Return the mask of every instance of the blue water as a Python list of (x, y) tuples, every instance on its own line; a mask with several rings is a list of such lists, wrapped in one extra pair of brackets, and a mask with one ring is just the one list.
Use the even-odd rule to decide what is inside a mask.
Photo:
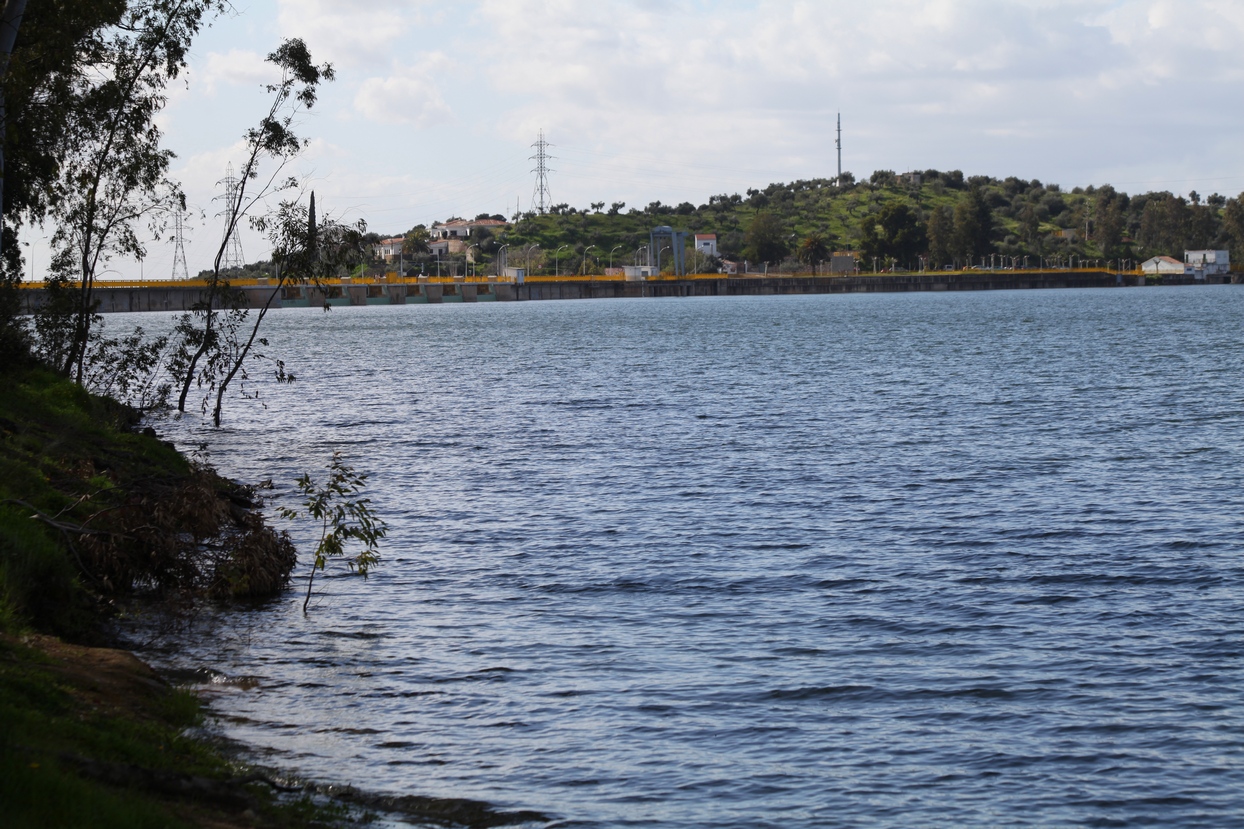
[(234, 679), (210, 693), (225, 730), (288, 769), (381, 792), (470, 797), (545, 812), (574, 827), (1244, 826), (1244, 374), (1244, 288), (1230, 287), (569, 302), (280, 311), (271, 318), (271, 344), (301, 379), (291, 388), (255, 381), (268, 408), (238, 400), (218, 433), (191, 418), (158, 426), (185, 447), (205, 440), (222, 471), (249, 479), (274, 478), (284, 499), (296, 474), (321, 467), (334, 447), (370, 477), (370, 495), (392, 529), (374, 576), (328, 578), (305, 618), (297, 596), (200, 627), (173, 652), (152, 652), (164, 664), (209, 668)]

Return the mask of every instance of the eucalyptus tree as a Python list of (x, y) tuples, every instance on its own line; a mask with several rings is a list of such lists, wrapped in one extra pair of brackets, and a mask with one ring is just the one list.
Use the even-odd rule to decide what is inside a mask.
[(167, 102), (166, 88), (184, 71), (191, 42), (207, 20), (225, 7), (225, 0), (130, 0), (116, 24), (102, 28), (84, 42), (83, 58), (65, 87), (72, 98), (69, 127), (59, 139), (57, 176), (47, 204), (56, 229), (51, 240), (60, 271), (55, 276), (76, 285), (76, 299), (70, 347), (61, 370), (81, 383), (93, 319), (95, 280), (103, 265), (116, 255), (144, 256), (145, 250), (138, 231), (141, 223), (158, 238), (164, 216), (185, 206), (181, 187), (167, 176), (174, 153), (161, 145), (162, 134), (155, 120)]
[[(752, 260), (758, 262), (771, 262), (781, 260), (787, 252), (785, 229), (780, 219), (770, 212), (757, 212), (751, 222), (746, 235), (747, 253)], [(756, 196), (752, 196), (754, 204)]]
[[(17, 269), (8, 268), (0, 277), (0, 363), (9, 364), (25, 350), (25, 331), (19, 320), (22, 305), (17, 290), (20, 279), (20, 261)], [(4, 195), (4, 137), (7, 132), (6, 89), (10, 59), (25, 10), (26, 0), (6, 0), (0, 12), (0, 217), (3, 217)], [(0, 256), (5, 253), (3, 222), (0, 222)], [(14, 255), (11, 260), (18, 261)]]
[(0, 208), (3, 218), (0, 234), (0, 357), (4, 365), (15, 365), (29, 350), (28, 328), (18, 290), (23, 268), (18, 231), (24, 223), (44, 220), (55, 191), (68, 139), (83, 122), (76, 115), (82, 76), (97, 59), (98, 51), (94, 46), (102, 30), (120, 23), (127, 0), (62, 0), (29, 4), (22, 0), (5, 0), (0, 15)]
[(989, 253), (992, 248), (993, 215), (979, 186), (973, 184), (968, 194), (955, 205), (953, 216), (953, 246), (955, 254), (963, 257), (970, 262), (976, 262), (978, 258)]
[[(219, 324), (222, 318), (232, 323), (245, 316), (239, 297), (220, 272), (229, 238), (235, 233), (244, 219), (255, 218), (262, 230), (264, 218), (251, 215), (257, 205), (274, 194), (298, 186), (293, 178), (280, 179), (284, 166), (305, 149), (309, 141), (297, 135), (294, 129), (296, 117), (315, 106), (319, 85), (334, 78), (334, 68), (329, 64), (315, 65), (303, 40), (292, 38), (285, 41), (266, 58), (280, 72), (279, 79), (264, 86), (271, 97), (269, 109), (256, 126), (247, 130), (244, 136), (246, 158), (240, 169), (236, 198), (225, 208), (225, 230), (208, 279), (204, 298), (192, 315), (183, 318), (179, 327), (181, 338), (172, 363), (173, 372), (180, 387), (177, 408), (184, 413), (191, 388), (196, 384), (218, 394), (222, 392), (221, 381), (235, 371), (236, 360), (222, 350), (229, 348), (229, 336), (222, 337)], [(260, 177), (265, 164), (271, 167)], [(215, 417), (219, 420), (218, 404)]]
[[(6, 99), (3, 82), (7, 77), (10, 60), (25, 11), (27, 0), (5, 0), (3, 8), (0, 12), (0, 137), (7, 133), (7, 112), (5, 106)], [(4, 142), (0, 140), (0, 216), (3, 212), (4, 162)]]
[(925, 249), (927, 239), (925, 226), (919, 221), (919, 215), (912, 206), (902, 201), (888, 202), (878, 213), (866, 216), (860, 223), (861, 235), (860, 246), (861, 254), (866, 261), (875, 258), (884, 261), (894, 258), (905, 267), (910, 266), (918, 254)]
[(934, 268), (939, 268), (953, 260), (955, 243), (953, 209), (944, 205), (932, 208), (926, 226), (926, 234), (928, 242), (928, 251), (930, 263)]
[(1233, 261), (1238, 262), (1244, 261), (1244, 192), (1237, 197), (1227, 200), (1223, 212), (1223, 226), (1231, 245), (1231, 257)]

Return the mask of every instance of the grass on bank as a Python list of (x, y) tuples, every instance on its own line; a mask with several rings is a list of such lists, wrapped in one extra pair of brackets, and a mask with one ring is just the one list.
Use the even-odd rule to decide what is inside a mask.
[(46, 632), (79, 638), (90, 634), (99, 610), (75, 553), (80, 540), (71, 529), (111, 506), (110, 492), (138, 481), (171, 480), (189, 474), (188, 462), (170, 445), (130, 430), (134, 415), (112, 400), (92, 396), (77, 385), (39, 368), (0, 373), (0, 626), (7, 630), (24, 621)]
[[(100, 625), (115, 601), (132, 593), (133, 584), (99, 576), (108, 565), (116, 572), (140, 572), (140, 584), (163, 578), (160, 536), (143, 536), (169, 503), (196, 469), (169, 444), (135, 430), (135, 414), (111, 400), (91, 396), (76, 385), (40, 368), (9, 368), (0, 372), (0, 823), (7, 827), (255, 827), (327, 826), (349, 821), (344, 808), (277, 797), (266, 783), (252, 781), (211, 743), (186, 733), (202, 719), (198, 698), (165, 685), (144, 663), (121, 651), (67, 644), (68, 640), (98, 644)], [(200, 489), (228, 515), (228, 493), (214, 491), (221, 479), (200, 477)], [(89, 547), (90, 534), (102, 530), (121, 541)], [(115, 559), (124, 555), (149, 558), (118, 569)], [(135, 491), (149, 499), (134, 506)]]
[(306, 798), (281, 802), (263, 782), (247, 782), (244, 774), (208, 743), (188, 735), (185, 730), (201, 723), (200, 705), (195, 695), (164, 686), (145, 665), (124, 652), (70, 646), (48, 637), (0, 638), (0, 722), (6, 724), (0, 742), (0, 805), (4, 825), (13, 829), (63, 827), (134, 829), (206, 826), (224, 827), (245, 826), (286, 827), (336, 825), (349, 819), (343, 808), (322, 806)]

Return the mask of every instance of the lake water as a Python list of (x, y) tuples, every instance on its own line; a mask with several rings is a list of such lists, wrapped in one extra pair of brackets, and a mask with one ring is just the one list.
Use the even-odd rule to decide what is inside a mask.
[[(305, 618), (298, 595), (194, 630), (178, 649), (148, 654), (164, 665), (213, 670), (235, 681), (213, 685), (210, 697), (227, 733), (254, 746), (269, 763), (380, 792), (467, 797), (544, 812), (573, 827), (1244, 826), (1244, 288), (1226, 287), (600, 301), (285, 310), (272, 314), (269, 338), (300, 379), (293, 387), (256, 384), (267, 407), (235, 401), (218, 433), (193, 418), (156, 426), (185, 447), (205, 441), (222, 472), (249, 480), (272, 477), (285, 498), (297, 473), (322, 467), (335, 447), (371, 479), (371, 496), (392, 530), (372, 578), (328, 578)], [(159, 318), (109, 316), (110, 326)]]

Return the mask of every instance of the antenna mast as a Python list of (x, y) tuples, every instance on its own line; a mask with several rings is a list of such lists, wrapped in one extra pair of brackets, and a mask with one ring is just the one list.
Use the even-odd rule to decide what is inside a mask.
[(175, 214), (175, 246), (172, 276), (172, 280), (189, 280), (189, 275), (185, 256), (183, 222), (183, 212), (179, 210)]
[(240, 209), (239, 200), (240, 196), (239, 189), (240, 182), (234, 174), (231, 162), (227, 167), (225, 178), (218, 182), (218, 185), (223, 184), (225, 188), (224, 199), (227, 207), (217, 215), (223, 215), (226, 219), (224, 252), (221, 263), (221, 270), (241, 269), (244, 265), (245, 260), (237, 234), (236, 223)]
[(837, 154), (837, 172), (836, 185), (841, 187), (842, 181), (842, 143), (841, 114), (838, 112), (837, 121), (837, 138), (836, 142)]
[(538, 135), (538, 140), (530, 146), (536, 149), (536, 154), (529, 158), (536, 161), (536, 168), (532, 171), (537, 177), (532, 199), (532, 207), (536, 209), (539, 214), (544, 214), (551, 205), (551, 197), (548, 184), (548, 173), (551, 172), (546, 163), (554, 157), (547, 155), (547, 148), (554, 146), (545, 140), (542, 128)]

